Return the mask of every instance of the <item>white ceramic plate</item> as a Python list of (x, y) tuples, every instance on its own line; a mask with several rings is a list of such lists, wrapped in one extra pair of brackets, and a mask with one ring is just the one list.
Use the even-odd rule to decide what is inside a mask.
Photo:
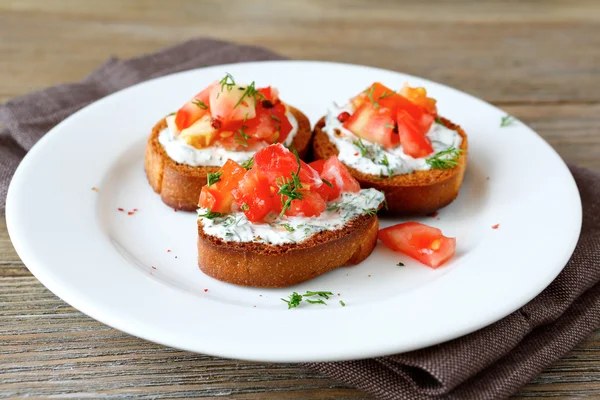
[[(564, 267), (576, 244), (581, 226), (580, 198), (572, 176), (556, 152), (534, 132), (519, 121), (501, 129), (500, 120), (506, 113), (465, 93), (420, 78), (369, 67), (318, 62), (285, 61), (248, 63), (204, 68), (156, 79), (115, 93), (83, 109), (54, 128), (29, 153), (14, 176), (8, 195), (7, 221), (11, 239), (22, 261), (43, 284), (71, 305), (103, 323), (148, 340), (191, 351), (240, 359), (293, 362), (353, 359), (407, 351), (443, 342), (486, 326), (522, 306), (546, 287)], [(255, 80), (258, 86), (274, 85), (284, 100), (304, 111), (315, 124), (333, 100), (341, 103), (376, 80), (398, 89), (406, 80), (412, 85), (423, 85), (438, 102), (440, 113), (461, 125), (469, 136), (469, 166), (458, 200), (439, 212), (439, 217), (419, 219), (457, 238), (457, 254), (449, 264), (435, 271), (378, 244), (372, 255), (359, 266), (341, 268), (304, 284), (284, 289), (244, 288), (216, 281), (199, 271), (196, 260), (196, 216), (192, 213), (172, 212), (147, 185), (143, 169), (144, 147), (151, 128), (158, 120), (228, 71), (240, 82)], [(279, 298), (307, 290), (329, 290), (339, 295), (326, 306), (305, 304), (290, 311)], [(140, 210), (131, 216), (117, 208)], [(402, 220), (381, 220), (384, 227)], [(401, 260), (407, 267), (395, 266)]]

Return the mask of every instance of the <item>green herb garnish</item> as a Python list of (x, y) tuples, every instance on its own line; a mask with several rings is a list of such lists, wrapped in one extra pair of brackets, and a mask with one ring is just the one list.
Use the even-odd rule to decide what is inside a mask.
[(241, 206), (241, 210), (244, 211), (246, 211), (250, 209), (250, 206), (246, 203), (245, 203)]
[(440, 152), (433, 157), (427, 159), (426, 161), (432, 168), (437, 169), (448, 169), (456, 167), (458, 165), (458, 161), (460, 154), (463, 151), (452, 147), (448, 149)]
[(217, 172), (213, 173), (208, 173), (207, 176), (207, 186), (211, 186), (211, 185), (216, 183), (220, 181), (221, 180), (222, 172)]
[(344, 306), (345, 308), (345, 303), (341, 300), (339, 302), (343, 308)]
[(435, 117), (435, 121), (437, 124), (444, 125), (443, 121), (438, 117)]
[(405, 266), (405, 264), (401, 262), (400, 262), (396, 264), (396, 266), (403, 267)]
[(379, 104), (379, 100), (392, 96), (396, 93), (394, 92), (389, 92), (385, 91), (381, 94), (377, 100), (375, 100), (373, 96), (375, 87), (371, 85), (370, 89), (366, 89), (365, 92), (367, 96), (376, 109), (379, 109), (380, 105)]
[(248, 147), (248, 140), (250, 137), (249, 135), (245, 133), (245, 128), (248, 128), (247, 127), (243, 125), (242, 127), (235, 132), (235, 142), (240, 145), (244, 147)]
[(241, 87), (238, 89), (243, 90), (244, 90), (244, 92), (234, 107), (235, 108), (240, 105), (245, 97), (247, 97), (251, 98), (255, 101), (256, 101), (256, 97), (260, 97), (262, 98), (264, 97), (261, 93), (256, 90), (255, 86), (255, 82), (253, 81), (252, 83), (245, 88)]
[(167, 115), (170, 116), (176, 115), (176, 112), (172, 112)]
[(242, 167), (247, 170), (251, 169), (254, 163), (254, 157), (252, 157), (246, 161), (245, 162), (241, 164), (241, 168)]
[(377, 213), (377, 209), (371, 208), (373, 209), (363, 209), (363, 211), (366, 215), (371, 216), (375, 215)]
[(318, 296), (326, 298), (324, 299), (329, 299), (329, 296), (333, 296), (333, 293), (329, 291), (308, 291), (302, 296), (308, 297), (313, 296)]
[(335, 187), (334, 186), (332, 183), (325, 179), (321, 178), (322, 182), (324, 183), (331, 188)]
[(223, 92), (224, 88), (227, 87), (230, 91), (235, 84), (235, 83), (234, 79), (232, 75), (228, 73), (226, 73), (226, 76), (220, 80), (221, 88), (221, 92)]
[(272, 115), (271, 114), (270, 118), (278, 122), (281, 122), (280, 118), (276, 117), (278, 116)]
[(203, 101), (199, 100), (195, 100), (191, 103), (204, 110), (208, 109), (208, 107)]
[(303, 200), (303, 194), (301, 191), (302, 187), (303, 187), (299, 177), (301, 166), (300, 159), (298, 154), (294, 149), (293, 151), (295, 156), (298, 164), (298, 168), (296, 172), (291, 172), (291, 179), (282, 178), (278, 180), (279, 190), (277, 194), (281, 195), (282, 206), (282, 210), (280, 216), (284, 215), (286, 211), (290, 209), (293, 200)]
[(389, 129), (394, 129), (395, 127), (395, 125), (387, 123), (383, 125), (385, 126), (383, 127), (391, 128)]
[(213, 212), (210, 210), (209, 209), (206, 213), (197, 215), (200, 217), (208, 218), (209, 219), (222, 218), (225, 214), (217, 212)]
[(516, 120), (513, 116), (509, 115), (506, 115), (501, 118), (500, 128), (501, 127), (505, 127), (513, 124)]
[(294, 308), (298, 306), (303, 299), (302, 295), (300, 295), (296, 292), (294, 292), (289, 296), (289, 300), (287, 300), (283, 298), (280, 299), (288, 304), (288, 309)]
[(306, 299), (307, 302), (311, 304), (323, 304), (327, 306), (327, 304), (321, 299), (316, 300)]
[(287, 231), (291, 232), (295, 231), (295, 228), (288, 224), (282, 224), (282, 225)]
[(368, 147), (364, 144), (360, 138), (352, 143), (359, 149), (361, 156), (365, 157), (368, 153)]

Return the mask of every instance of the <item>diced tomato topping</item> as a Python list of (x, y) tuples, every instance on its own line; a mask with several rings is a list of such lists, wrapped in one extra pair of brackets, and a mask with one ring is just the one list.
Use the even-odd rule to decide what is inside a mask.
[(279, 97), (279, 93), (277, 89), (271, 87), (271, 86), (267, 86), (269, 87), (262, 88), (258, 90), (260, 94), (264, 97), (262, 100), (266, 100), (270, 101), (273, 105), (279, 102), (280, 102)]
[(410, 114), (404, 110), (399, 110), (397, 119), (399, 136), (400, 136), (400, 141), (403, 147), (403, 152), (411, 157), (416, 158), (426, 157), (434, 151), (429, 140), (422, 131), (418, 124)]
[(320, 174), (322, 173), (324, 164), (325, 164), (325, 160), (324, 159), (320, 159), (309, 163), (308, 165), (312, 167), (314, 169)]
[(291, 202), (290, 209), (285, 212), (285, 215), (292, 216), (301, 216), (310, 217), (319, 215), (326, 210), (327, 206), (325, 201), (318, 193), (309, 191), (302, 191), (302, 200), (294, 200)]
[(323, 163), (322, 171), (320, 174), (322, 180), (327, 181), (331, 186), (324, 182), (322, 186), (318, 188), (319, 194), (327, 201), (336, 200), (342, 192), (353, 192), (355, 193), (360, 191), (360, 186), (358, 182), (350, 173), (346, 167), (339, 160), (336, 155), (332, 156)]
[(423, 87), (412, 88), (405, 83), (403, 87), (400, 91), (400, 94), (411, 101), (413, 103), (423, 108), (427, 112), (436, 116), (437, 114), (436, 100), (432, 98), (427, 97), (426, 89), (422, 88)]
[(355, 135), (372, 143), (378, 143), (386, 147), (398, 146), (399, 142), (398, 135), (394, 132), (395, 126), (395, 115), (393, 115), (391, 109), (382, 107), (376, 108), (371, 102), (364, 102), (343, 125), (347, 129), (354, 133)]
[(378, 236), (381, 241), (388, 247), (393, 250), (399, 251), (433, 268), (437, 268), (449, 260), (455, 254), (456, 239), (445, 237), (439, 229), (415, 222), (408, 222), (399, 224), (380, 230)]
[(246, 170), (233, 160), (228, 159), (221, 169), (216, 173), (220, 173), (220, 180), (210, 186), (204, 186), (201, 192), (198, 206), (209, 209), (214, 212), (227, 213), (232, 211), (232, 205), (233, 201), (232, 190), (237, 187), (238, 183), (244, 177)]
[(232, 194), (238, 206), (244, 213), (248, 219), (253, 222), (257, 222), (263, 220), (273, 209), (273, 193), (269, 184), (266, 178), (258, 168), (254, 167), (247, 172), (239, 183), (237, 188), (233, 189)]
[(224, 122), (252, 119), (256, 116), (256, 101), (255, 96), (247, 94), (247, 86), (229, 85), (218, 85), (212, 87), (210, 94), (210, 110), (212, 117), (220, 120)]
[[(295, 155), (281, 144), (277, 144), (263, 148), (254, 155), (254, 165), (259, 168), (266, 177), (270, 185), (276, 187), (280, 186), (282, 179), (291, 179), (291, 174), (298, 172), (298, 162)], [(304, 162), (300, 160), (300, 168), (299, 177), (301, 182), (307, 187), (320, 186), (322, 182), (317, 171)]]
[(179, 131), (189, 127), (203, 116), (208, 113), (209, 101), (210, 94), (214, 87), (217, 83), (215, 82), (196, 95), (182, 107), (177, 112), (175, 119), (175, 125)]

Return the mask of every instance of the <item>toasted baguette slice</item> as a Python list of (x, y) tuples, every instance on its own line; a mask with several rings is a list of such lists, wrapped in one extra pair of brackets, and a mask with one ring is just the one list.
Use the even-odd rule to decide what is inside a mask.
[[(153, 128), (147, 143), (145, 157), (145, 169), (148, 180), (155, 192), (160, 194), (163, 202), (174, 209), (186, 211), (196, 211), (201, 188), (207, 183), (207, 174), (216, 172), (221, 167), (213, 166), (201, 166), (195, 167), (178, 163), (170, 158), (158, 140), (160, 132), (166, 128), (166, 119), (162, 118)], [(292, 142), (292, 147), (296, 149), (301, 158), (305, 157), (308, 151), (312, 135), (310, 123), (307, 117), (297, 109), (290, 107), (291, 112), (298, 122), (298, 130)]]
[[(457, 167), (449, 169), (434, 169), (423, 171), (415, 171), (409, 174), (398, 175), (381, 179), (378, 175), (365, 174), (351, 167), (347, 166), (353, 177), (357, 179), (362, 188), (374, 188), (384, 192), (387, 203), (387, 210), (382, 210), (383, 213), (390, 215), (420, 215), (432, 213), (449, 204), (457, 197), (462, 183), (467, 163), (467, 156), (468, 142), (466, 133), (457, 125), (444, 118), (440, 118), (446, 127), (457, 131), (462, 137), (461, 152)], [(328, 135), (322, 130), (325, 125), (325, 117), (316, 124), (313, 142), (313, 152), (315, 159), (325, 159), (339, 152), (335, 144), (330, 141)]]
[(226, 242), (214, 236), (207, 235), (203, 230), (202, 223), (198, 221), (198, 261), (200, 269), (206, 274), (219, 280), (243, 286), (264, 287), (288, 287), (314, 278), (336, 268), (346, 265), (354, 265), (360, 263), (370, 255), (377, 242), (378, 220), (376, 215), (360, 215), (350, 221), (341, 229), (316, 233), (304, 242), (293, 244), (276, 245), (248, 242)]

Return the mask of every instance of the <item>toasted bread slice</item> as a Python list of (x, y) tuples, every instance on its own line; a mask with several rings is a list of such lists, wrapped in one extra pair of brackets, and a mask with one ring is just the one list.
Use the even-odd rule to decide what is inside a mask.
[[(196, 211), (201, 188), (207, 183), (207, 174), (216, 172), (221, 167), (215, 166), (200, 166), (196, 167), (178, 163), (170, 158), (158, 140), (159, 134), (167, 126), (166, 119), (162, 118), (153, 128), (147, 143), (145, 158), (145, 169), (148, 180), (154, 191), (160, 195), (163, 202), (174, 209), (186, 211)], [(298, 130), (292, 142), (292, 147), (296, 149), (301, 158), (305, 157), (309, 149), (312, 133), (310, 123), (307, 117), (297, 109), (290, 107), (291, 112), (298, 122)]]
[[(467, 163), (467, 155), (468, 143), (467, 136), (463, 129), (444, 118), (440, 118), (446, 127), (457, 131), (462, 138), (461, 151), (457, 167), (449, 169), (441, 169), (421, 170), (408, 174), (396, 175), (389, 178), (382, 178), (376, 175), (366, 174), (347, 166), (353, 177), (357, 179), (362, 188), (374, 188), (384, 192), (387, 203), (387, 209), (381, 212), (391, 215), (420, 215), (432, 213), (449, 204), (457, 197), (462, 183)], [(339, 153), (338, 149), (329, 139), (328, 135), (322, 130), (325, 125), (325, 117), (316, 124), (313, 141), (313, 152), (315, 159), (326, 159), (332, 155)]]
[(200, 269), (209, 276), (219, 280), (243, 286), (264, 287), (288, 287), (314, 278), (336, 268), (346, 265), (354, 265), (360, 263), (370, 255), (377, 242), (378, 224), (377, 215), (359, 215), (350, 221), (341, 229), (316, 233), (305, 241), (300, 243), (277, 245), (249, 242), (226, 242), (214, 236), (207, 235), (203, 230), (202, 223), (198, 220), (198, 261)]

